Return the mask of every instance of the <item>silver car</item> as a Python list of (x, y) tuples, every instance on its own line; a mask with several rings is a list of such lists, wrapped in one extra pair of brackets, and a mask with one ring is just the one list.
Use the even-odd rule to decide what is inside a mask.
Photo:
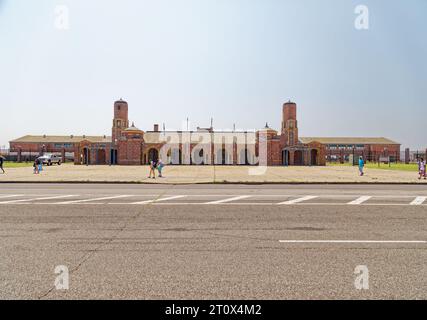
[(44, 154), (44, 155), (39, 157), (38, 159), (41, 160), (42, 164), (50, 166), (55, 163), (59, 165), (61, 165), (61, 157), (53, 154)]

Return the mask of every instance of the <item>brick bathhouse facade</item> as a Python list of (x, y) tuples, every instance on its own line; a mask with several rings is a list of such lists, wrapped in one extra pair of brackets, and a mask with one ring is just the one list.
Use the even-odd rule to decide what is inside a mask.
[(127, 102), (120, 99), (114, 103), (114, 115), (111, 136), (26, 136), (9, 142), (11, 155), (18, 161), (30, 160), (44, 153), (58, 153), (65, 159), (73, 159), (75, 164), (99, 165), (103, 164), (140, 165), (148, 164), (152, 159), (162, 159), (166, 164), (201, 165), (266, 165), (270, 166), (295, 165), (312, 165), (321, 166), (326, 164), (326, 160), (347, 160), (350, 155), (361, 155), (371, 161), (376, 161), (385, 156), (390, 156), (399, 161), (401, 145), (386, 138), (309, 138), (299, 137), (297, 117), (297, 105), (292, 102), (284, 103), (282, 111), (282, 124), (280, 133), (266, 126), (262, 129), (255, 131), (216, 131), (212, 128), (198, 128), (194, 131), (160, 131), (156, 124), (152, 131), (143, 131), (129, 123)]

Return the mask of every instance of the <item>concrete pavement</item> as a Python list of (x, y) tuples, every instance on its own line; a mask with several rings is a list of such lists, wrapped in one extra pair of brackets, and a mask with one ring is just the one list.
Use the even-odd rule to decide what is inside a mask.
[(108, 183), (117, 182), (161, 184), (229, 183), (355, 183), (376, 183), (427, 184), (427, 180), (418, 180), (417, 172), (379, 169), (366, 169), (363, 177), (359, 177), (357, 167), (345, 166), (305, 167), (271, 167), (237, 166), (165, 166), (164, 171), (164, 178), (148, 179), (149, 170), (148, 166), (77, 166), (69, 164), (58, 166), (44, 167), (44, 171), (38, 175), (32, 174), (32, 167), (11, 168), (6, 170), (6, 174), (0, 174), (0, 182), (103, 182)]
[[(1, 184), (0, 192), (0, 298), (53, 299), (99, 298), (142, 299), (363, 299), (427, 299), (427, 229), (427, 190), (422, 186), (325, 186), (309, 185), (283, 186), (203, 185), (169, 186), (119, 185)], [(68, 266), (70, 274), (69, 291), (56, 290), (54, 268), (58, 265)], [(369, 271), (369, 290), (356, 290), (354, 268), (360, 265), (367, 266)]]

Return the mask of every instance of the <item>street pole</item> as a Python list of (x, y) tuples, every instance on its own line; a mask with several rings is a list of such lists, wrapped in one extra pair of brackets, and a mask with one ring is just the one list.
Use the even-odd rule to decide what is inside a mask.
[(86, 150), (86, 166), (90, 165), (89, 164), (89, 147), (87, 147)]
[(351, 165), (355, 166), (355, 157), (354, 159), (355, 155), (355, 149), (353, 146), (353, 159), (352, 160), (353, 164)]

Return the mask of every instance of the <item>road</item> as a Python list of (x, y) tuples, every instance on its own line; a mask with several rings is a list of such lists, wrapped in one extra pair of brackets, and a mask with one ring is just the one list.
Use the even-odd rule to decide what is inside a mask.
[[(422, 186), (295, 185), (291, 186), (197, 185), (175, 186), (63, 184), (0, 184), (0, 298), (49, 299), (266, 299), (427, 299), (427, 190)], [(69, 273), (69, 290), (58, 290), (55, 286), (55, 266), (67, 266)], [(369, 290), (359, 290), (355, 288), (356, 266), (366, 266), (365, 275), (369, 272)]]

